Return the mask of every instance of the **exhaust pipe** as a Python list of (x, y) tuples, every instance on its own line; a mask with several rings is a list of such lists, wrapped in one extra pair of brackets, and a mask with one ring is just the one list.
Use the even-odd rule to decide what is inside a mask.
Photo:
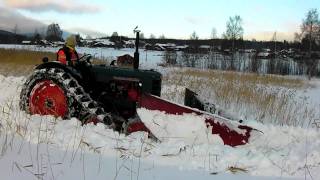
[(136, 34), (135, 46), (136, 50), (135, 48), (134, 58), (134, 62), (133, 66), (134, 64), (134, 69), (139, 69), (139, 35), (140, 31), (135, 29), (134, 31)]

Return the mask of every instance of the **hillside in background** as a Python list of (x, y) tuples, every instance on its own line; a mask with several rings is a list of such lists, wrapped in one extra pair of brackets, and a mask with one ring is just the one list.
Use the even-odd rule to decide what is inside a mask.
[(26, 39), (26, 36), (21, 35), (12, 33), (12, 32), (1, 30), (0, 31), (0, 43), (3, 44), (10, 43), (8, 44), (15, 43), (19, 43), (25, 39)]

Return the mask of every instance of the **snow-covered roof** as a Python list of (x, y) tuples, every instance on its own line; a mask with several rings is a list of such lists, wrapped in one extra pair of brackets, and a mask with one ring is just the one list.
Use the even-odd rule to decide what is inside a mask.
[(255, 52), (255, 49), (245, 49), (245, 52)]
[(186, 48), (190, 46), (187, 45), (184, 45), (180, 46), (176, 46), (176, 48)]
[(30, 41), (22, 41), (22, 44), (30, 44), (32, 42)]
[(96, 44), (97, 44), (97, 43), (105, 45), (114, 45), (116, 44), (108, 39), (97, 39), (95, 40)]
[(257, 56), (262, 57), (267, 57), (271, 54), (268, 52), (259, 52)]
[(53, 42), (54, 44), (59, 45), (64, 45), (65, 43), (66, 42), (58, 41), (57, 42)]
[(130, 45), (134, 45), (135, 44), (135, 40), (127, 40), (129, 41), (124, 41), (125, 44)]
[(160, 44), (162, 43), (157, 43), (154, 45), (162, 47), (174, 47), (177, 45), (173, 43)]
[(208, 49), (212, 48), (208, 45), (202, 45), (200, 46), (199, 47), (199, 48), (204, 49)]

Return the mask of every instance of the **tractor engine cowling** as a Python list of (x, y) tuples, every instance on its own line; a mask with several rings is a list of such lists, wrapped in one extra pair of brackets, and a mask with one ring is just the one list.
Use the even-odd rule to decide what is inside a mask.
[(160, 96), (161, 92), (161, 74), (155, 71), (151, 70), (140, 70), (125, 68), (116, 67), (100, 66), (92, 66), (87, 73), (82, 73), (85, 78), (85, 74), (87, 74), (88, 80), (84, 86), (86, 90), (94, 100), (100, 103), (107, 112), (113, 113), (118, 115), (126, 119), (129, 119), (136, 116), (136, 109), (139, 104), (140, 98), (143, 93), (154, 94), (152, 95)]

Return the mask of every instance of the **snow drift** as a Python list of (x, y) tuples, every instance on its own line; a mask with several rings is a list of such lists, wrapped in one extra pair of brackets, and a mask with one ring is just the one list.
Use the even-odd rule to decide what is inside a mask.
[[(92, 160), (87, 165), (99, 167), (102, 163), (98, 161), (115, 160), (100, 168), (114, 169), (111, 174), (113, 178), (121, 177), (126, 178), (149, 177), (144, 175), (148, 174), (152, 177), (166, 172), (155, 167), (172, 167), (177, 170), (176, 173), (181, 174), (188, 171), (195, 172), (200, 177), (209, 178), (215, 174), (234, 172), (255, 176), (292, 177), (298, 178), (305, 177), (316, 179), (320, 178), (318, 173), (320, 169), (320, 133), (318, 129), (285, 126), (265, 125), (254, 122), (247, 122), (265, 133), (250, 139), (249, 144), (235, 148), (223, 145), (218, 136), (209, 136), (205, 124), (192, 115), (186, 115), (177, 117), (164, 115), (160, 112), (152, 113), (145, 110), (139, 110), (139, 114), (151, 117), (148, 127), (160, 137), (161, 143), (152, 141), (142, 132), (132, 134), (128, 136), (116, 133), (102, 124), (81, 126), (77, 119), (63, 120), (48, 116), (28, 115), (18, 109), (19, 94), (24, 77), (8, 77), (0, 76), (0, 106), (1, 110), (0, 114), (1, 122), (0, 130), (2, 142), (0, 163), (1, 167), (8, 163), (12, 167), (19, 163), (20, 172), (39, 174), (46, 179), (54, 179), (51, 177), (61, 177), (55, 179), (68, 179), (67, 173), (63, 174), (63, 170), (74, 169), (72, 159), (77, 165), (81, 154), (97, 155), (99, 160)], [(63, 166), (45, 166), (44, 164), (52, 164), (52, 161), (40, 161), (45, 152), (50, 152), (53, 158), (57, 154), (65, 154), (66, 159), (62, 158), (56, 163), (68, 164)], [(22, 156), (26, 158), (13, 158), (10, 162), (11, 156)], [(91, 171), (83, 176), (101, 178), (90, 175)], [(51, 167), (50, 171), (43, 167)], [(110, 172), (102, 171), (110, 176)], [(28, 154), (26, 149), (33, 152)], [(156, 174), (150, 175), (151, 170)], [(22, 153), (18, 153), (17, 149), (20, 149)], [(45, 145), (46, 149), (39, 148)], [(102, 175), (101, 179), (107, 177)], [(176, 174), (176, 177), (182, 177)]]

